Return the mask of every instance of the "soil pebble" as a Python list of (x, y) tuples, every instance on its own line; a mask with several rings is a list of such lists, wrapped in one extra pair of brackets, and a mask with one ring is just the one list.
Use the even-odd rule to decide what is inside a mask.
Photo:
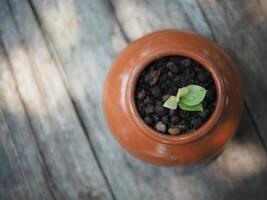
[(175, 116), (173, 116), (172, 115), (171, 120), (172, 125), (177, 125), (179, 122), (179, 117)]
[(151, 86), (155, 85), (158, 80), (160, 74), (160, 70), (155, 70), (149, 73), (145, 76), (145, 81), (148, 82), (149, 85)]
[(154, 97), (160, 97), (161, 95), (161, 91), (160, 87), (156, 86), (156, 87), (151, 88), (151, 92)]
[(142, 90), (138, 92), (137, 97), (138, 100), (143, 100), (144, 99), (146, 94), (144, 90)]
[(161, 120), (164, 124), (168, 124), (169, 122), (169, 117), (166, 115), (162, 117)]
[(155, 128), (157, 130), (160, 132), (164, 133), (166, 130), (166, 125), (162, 122), (160, 121), (156, 123)]
[(177, 127), (173, 127), (175, 128), (170, 128), (168, 129), (168, 133), (171, 135), (176, 135), (180, 134), (181, 130)]
[(153, 113), (154, 112), (154, 108), (153, 105), (149, 104), (151, 105), (147, 105), (145, 108), (145, 113), (148, 114)]
[(151, 116), (146, 116), (144, 119), (144, 120), (147, 124), (152, 125), (154, 120), (153, 119)]
[(166, 94), (166, 96), (165, 94), (162, 98), (162, 102), (165, 102), (171, 95)]

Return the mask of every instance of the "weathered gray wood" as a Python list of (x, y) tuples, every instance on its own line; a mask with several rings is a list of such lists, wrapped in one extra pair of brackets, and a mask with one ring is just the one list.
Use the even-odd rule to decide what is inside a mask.
[(1, 37), (0, 40), (0, 199), (17, 200), (15, 199), (28, 200), (42, 199), (49, 200), (53, 200), (52, 196), (49, 190), (48, 184), (46, 180), (48, 175), (44, 164), (41, 159), (38, 147), (32, 134), (32, 131), (27, 119), (24, 109), (17, 94), (15, 83), (3, 50), (1, 44)]
[(35, 7), (42, 24), (53, 46), (68, 80), (70, 93), (74, 100), (83, 119), (86, 128), (104, 170), (113, 189), (117, 199), (130, 199), (140, 200), (141, 197), (138, 191), (132, 170), (128, 168), (126, 161), (125, 163), (124, 153), (111, 135), (105, 122), (102, 110), (102, 92), (104, 79), (112, 59), (125, 43), (120, 34), (119, 30), (108, 9), (108, 6), (101, 1), (76, 1), (64, 0), (55, 1), (50, 0), (48, 1), (32, 1)]
[[(117, 199), (216, 199), (251, 199), (256, 192), (258, 199), (265, 199), (267, 191), (264, 187), (266, 183), (266, 171), (267, 161), (266, 154), (258, 138), (249, 116), (245, 110), (243, 122), (237, 138), (230, 144), (219, 158), (209, 165), (203, 165), (191, 168), (162, 168), (149, 165), (134, 159), (126, 153), (121, 151), (118, 145), (110, 135), (103, 117), (101, 100), (104, 78), (116, 52), (124, 46), (123, 36), (118, 32), (119, 28), (115, 18), (112, 18), (111, 10), (106, 2), (98, 1), (62, 1), (49, 1), (33, 0), (33, 4), (49, 41), (54, 48), (68, 81), (70, 93), (74, 98), (85, 125), (97, 154)], [(153, 5), (143, 1), (114, 1), (117, 17), (126, 35), (131, 39), (138, 37), (147, 32), (162, 28), (180, 27), (191, 29), (187, 16), (182, 12), (181, 7), (174, 2), (166, 1), (162, 3), (153, 1)], [(204, 33), (213, 34), (207, 28), (207, 24), (203, 23), (201, 27)], [(169, 9), (172, 9), (173, 14), (177, 19), (170, 21)], [(168, 4), (168, 9), (164, 13), (161, 6)], [(129, 23), (127, 26), (119, 20), (124, 20)], [(135, 13), (140, 13), (136, 18)]]
[[(27, 111), (41, 151), (49, 172), (48, 180), (51, 186), (52, 192), (56, 199), (112, 199), (112, 196), (108, 188), (101, 171), (95, 159), (87, 138), (77, 117), (74, 109), (61, 78), (55, 63), (47, 48), (37, 24), (27, 2), (17, 1), (10, 1), (11, 11), (8, 7), (8, 3), (4, 1), (0, 1), (0, 18), (1, 36), (11, 64), (21, 97)], [(21, 182), (21, 187), (24, 188), (35, 183)], [(24, 196), (17, 196), (17, 199), (22, 199)], [(34, 161), (31, 169), (36, 167)], [(14, 171), (14, 174), (20, 175), (18, 172)], [(34, 197), (31, 199), (43, 199)], [(24, 152), (30, 155), (31, 152)], [(24, 194), (26, 199), (27, 194)]]

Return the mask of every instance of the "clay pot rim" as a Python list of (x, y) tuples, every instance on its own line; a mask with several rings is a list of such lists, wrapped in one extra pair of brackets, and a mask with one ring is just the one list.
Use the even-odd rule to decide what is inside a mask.
[[(170, 48), (159, 49), (149, 54), (145, 55), (135, 63), (131, 63), (136, 65), (130, 75), (127, 85), (129, 84), (129, 89), (126, 94), (126, 98), (128, 99), (129, 103), (129, 113), (132, 117), (136, 126), (145, 133), (145, 135), (161, 143), (172, 144), (184, 144), (192, 142), (197, 140), (209, 134), (211, 130), (215, 127), (218, 121), (223, 110), (224, 105), (225, 101), (225, 92), (224, 87), (223, 80), (219, 71), (209, 59), (202, 53), (193, 49), (186, 47), (168, 47)], [(214, 112), (213, 112), (208, 121), (195, 131), (180, 135), (175, 136), (169, 135), (165, 135), (155, 130), (146, 124), (142, 119), (137, 110), (135, 102), (135, 92), (137, 81), (142, 71), (153, 61), (163, 57), (170, 56), (176, 56), (182, 56), (190, 58), (198, 62), (211, 73), (213, 79), (215, 83), (217, 95), (217, 98)]]

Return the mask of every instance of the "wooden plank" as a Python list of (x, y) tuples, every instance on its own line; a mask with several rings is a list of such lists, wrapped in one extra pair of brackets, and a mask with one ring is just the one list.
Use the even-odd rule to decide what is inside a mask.
[[(71, 94), (76, 101), (80, 113), (83, 118), (86, 129), (90, 132), (90, 137), (97, 154), (117, 199), (197, 199), (250, 199), (257, 192), (258, 199), (265, 199), (267, 191), (263, 187), (266, 183), (266, 171), (267, 161), (266, 154), (259, 141), (251, 120), (246, 112), (237, 138), (230, 144), (220, 157), (209, 165), (203, 165), (190, 168), (164, 168), (148, 165), (131, 157), (120, 149), (110, 134), (103, 117), (101, 100), (104, 78), (112, 59), (119, 48), (124, 46), (123, 35), (118, 32), (119, 26), (111, 15), (112, 11), (104, 1), (65, 1), (61, 0), (44, 2), (40, 0), (33, 0), (33, 5), (36, 10), (42, 26), (62, 65), (61, 66), (67, 78)], [(114, 6), (118, 15), (117, 20), (134, 21), (125, 28), (123, 22), (121, 26), (125, 35), (131, 39), (158, 28), (167, 28), (166, 22), (172, 27), (175, 22), (171, 23), (167, 16), (161, 13), (161, 5), (167, 4), (167, 2), (160, 4), (161, 0), (152, 4), (142, 1), (137, 2), (131, 1), (114, 1)], [(190, 27), (186, 22), (177, 20), (177, 27)], [(173, 2), (168, 8), (180, 11)], [(142, 13), (136, 18), (134, 13)], [(152, 27), (154, 20), (157, 26)], [(187, 20), (185, 16), (179, 20)], [(65, 31), (68, 27), (70, 34)], [(158, 12), (154, 14), (154, 7)], [(161, 18), (164, 22), (158, 22)], [(117, 6), (121, 8), (119, 12)]]
[[(125, 43), (123, 40), (118, 28), (110, 15), (106, 5), (99, 1), (34, 1), (37, 13), (40, 14), (42, 26), (45, 26), (48, 33), (48, 37), (53, 43), (51, 44), (54, 48), (62, 65), (62, 69), (66, 69), (66, 75), (69, 85), (69, 89), (72, 96), (84, 121), (85, 126), (94, 146), (97, 155), (112, 187), (117, 189), (114, 192), (117, 199), (132, 199), (141, 200), (134, 181), (134, 175), (125, 162), (124, 153), (110, 134), (103, 116), (101, 99), (104, 79), (111, 60), (115, 53), (120, 50)], [(65, 31), (66, 27), (72, 35)], [(95, 59), (98, 57), (102, 59)]]
[[(24, 1), (10, 1), (10, 6), (4, 1), (0, 1), (0, 24), (3, 42), (12, 66), (13, 72), (18, 85), (18, 89), (27, 111), (41, 151), (45, 162), (50, 173), (49, 180), (51, 185), (51, 189), (56, 199), (113, 199), (102, 173), (96, 161), (87, 138), (77, 117), (72, 104), (55, 63), (47, 48), (40, 31), (28, 4)], [(37, 200), (43, 198), (33, 198)], [(21, 187), (24, 187), (21, 181)], [(13, 8), (10, 11), (9, 7)]]
[(5, 55), (1, 45), (1, 37), (0, 40), (0, 115), (0, 193), (0, 199), (5, 199), (14, 200), (18, 199), (25, 200), (43, 199), (48, 200), (54, 199), (49, 190), (49, 186), (46, 181), (47, 175), (44, 163), (42, 162), (38, 147), (35, 142), (30, 125), (27, 120), (27, 117), (16, 90), (16, 86), (8, 65)]
[(115, 0), (110, 1), (114, 11), (116, 17), (121, 25), (122, 29), (129, 38), (130, 40), (134, 40), (148, 33), (162, 29), (177, 28), (186, 30), (197, 31), (204, 35), (208, 37), (212, 37), (212, 33), (209, 28), (198, 7), (195, 0), (188, 0), (170, 1), (166, 0), (146, 1), (138, 0), (140, 1)]

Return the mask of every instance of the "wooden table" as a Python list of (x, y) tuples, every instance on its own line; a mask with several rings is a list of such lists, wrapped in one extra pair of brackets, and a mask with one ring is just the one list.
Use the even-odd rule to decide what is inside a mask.
[[(136, 1), (130, 0), (0, 0), (0, 183), (0, 200), (86, 200), (191, 200), (267, 199), (267, 69), (267, 0), (142, 0)], [(189, 167), (166, 168), (151, 165), (135, 159), (121, 148), (111, 135), (103, 115), (101, 98), (104, 80), (113, 58), (131, 41), (147, 33), (166, 28), (177, 28), (196, 31), (215, 41), (226, 50), (237, 64), (244, 83), (245, 103), (242, 123), (235, 137), (227, 146), (222, 154), (213, 161)]]

